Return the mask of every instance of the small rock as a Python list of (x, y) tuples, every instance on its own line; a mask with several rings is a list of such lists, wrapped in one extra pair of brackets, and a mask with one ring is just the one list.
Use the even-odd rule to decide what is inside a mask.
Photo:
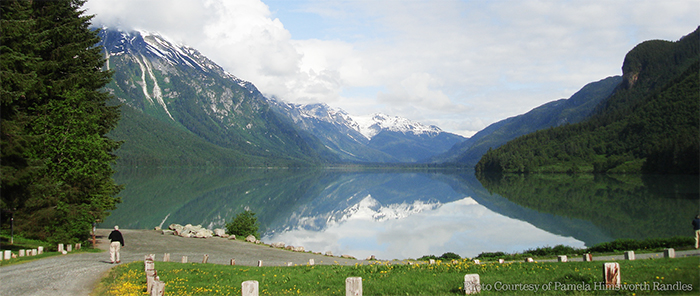
[(154, 230), (159, 231), (161, 230), (161, 227), (160, 226), (156, 226), (155, 228), (154, 226)]
[(356, 259), (355, 257), (348, 255), (341, 255), (341, 258), (352, 259)]
[(227, 238), (230, 240), (235, 240), (236, 238), (236, 236), (235, 235), (231, 235)]
[(255, 236), (251, 235), (250, 235), (246, 237), (245, 241), (255, 243), (257, 240)]
[(325, 256), (331, 256), (332, 258), (333, 254), (331, 251), (326, 251), (325, 254)]
[(295, 247), (290, 245), (287, 246), (283, 249), (288, 250), (294, 250)]
[(273, 243), (269, 246), (271, 247), (278, 248), (285, 248), (285, 243), (281, 242), (276, 242), (278, 243)]
[(168, 234), (171, 235), (175, 234), (175, 232), (171, 230), (161, 230), (162, 234), (164, 235)]
[(305, 252), (305, 248), (302, 246), (297, 246), (299, 247), (295, 247), (294, 246), (293, 251), (298, 252)]

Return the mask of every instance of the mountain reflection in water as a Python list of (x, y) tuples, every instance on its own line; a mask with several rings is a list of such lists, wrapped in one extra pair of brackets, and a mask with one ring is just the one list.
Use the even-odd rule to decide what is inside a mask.
[[(117, 224), (124, 228), (149, 229), (159, 225), (166, 227), (172, 223), (201, 225), (211, 228), (223, 227), (227, 221), (245, 209), (255, 211), (261, 225), (262, 241), (268, 243), (281, 242), (319, 252), (330, 251), (337, 255), (346, 254), (363, 259), (371, 255), (384, 259), (416, 258), (428, 254), (440, 255), (451, 251), (465, 257), (474, 257), (480, 253), (493, 251), (516, 252), (543, 246), (565, 245), (581, 247), (624, 237), (614, 226), (600, 225), (600, 221), (522, 202), (522, 198), (512, 197), (512, 192), (502, 189), (510, 183), (499, 181), (497, 188), (506, 194), (509, 199), (485, 189), (471, 171), (354, 171), (311, 169), (200, 169), (194, 168), (162, 169), (133, 169), (119, 168), (115, 179), (126, 186), (121, 194), (122, 202), (103, 224), (105, 228)], [(668, 209), (661, 211), (697, 211), (697, 191), (673, 202), (661, 201), (654, 205), (668, 204)], [(673, 226), (671, 221), (647, 232), (649, 236), (672, 236), (683, 232), (686, 225)], [(654, 195), (655, 190), (648, 190), (646, 202), (662, 198)], [(530, 182), (538, 187), (548, 182)], [(525, 182), (519, 181), (512, 185), (522, 187)], [(655, 219), (646, 214), (639, 219)], [(608, 188), (618, 193), (625, 190)], [(493, 187), (493, 181), (485, 183)]]

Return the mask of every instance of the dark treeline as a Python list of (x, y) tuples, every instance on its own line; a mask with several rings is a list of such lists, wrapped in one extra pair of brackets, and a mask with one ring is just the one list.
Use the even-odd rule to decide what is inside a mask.
[(93, 222), (104, 218), (120, 200), (116, 197), (121, 188), (112, 180), (114, 152), (121, 144), (104, 136), (117, 125), (120, 116), (119, 107), (106, 105), (110, 94), (100, 90), (111, 80), (111, 72), (102, 70), (104, 60), (100, 48), (94, 46), (100, 41), (97, 32), (89, 29), (91, 16), (83, 15), (81, 7), (85, 1), (73, 0), (41, 1), (3, 0), (0, 4), (2, 17), (0, 47), (2, 142), (1, 156), (2, 168), (2, 230), (9, 230), (14, 216), (14, 231), (28, 237), (57, 242), (75, 242), (87, 239)]

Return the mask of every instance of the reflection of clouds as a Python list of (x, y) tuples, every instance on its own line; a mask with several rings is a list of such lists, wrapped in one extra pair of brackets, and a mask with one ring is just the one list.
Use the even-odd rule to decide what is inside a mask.
[(473, 257), (482, 252), (498, 251), (511, 252), (519, 252), (532, 248), (562, 244), (582, 248), (584, 243), (573, 238), (551, 234), (528, 223), (498, 214), (478, 204), (472, 198), (468, 197), (457, 201), (445, 204), (434, 209), (415, 213), (402, 219), (393, 219), (377, 221), (365, 213), (359, 216), (352, 216), (344, 221), (317, 232), (299, 229), (283, 232), (263, 239), (268, 242), (282, 241), (290, 245), (303, 246), (308, 250), (325, 252), (330, 251), (337, 255), (348, 254), (361, 259), (374, 255), (382, 259), (395, 259), (416, 258), (428, 254), (440, 255), (446, 252), (454, 252), (464, 257)]

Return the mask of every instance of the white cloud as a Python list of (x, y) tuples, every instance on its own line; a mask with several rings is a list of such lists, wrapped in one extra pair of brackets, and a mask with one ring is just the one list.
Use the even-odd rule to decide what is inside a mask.
[[(624, 56), (634, 45), (649, 39), (675, 40), (697, 28), (700, 0), (644, 1), (467, 1), (450, 0), (432, 1), (278, 1), (272, 9), (259, 0), (155, 1), (119, 0), (90, 0), (86, 5), (90, 13), (97, 13), (96, 22), (157, 32), (198, 49), (233, 74), (254, 83), (264, 93), (297, 103), (325, 102), (358, 115), (380, 112), (435, 124), (446, 130), (470, 135), (496, 121), (525, 112), (546, 102), (569, 96), (586, 84), (619, 73)], [(299, 40), (284, 25), (286, 14), (275, 15), (285, 5), (294, 6), (287, 11), (310, 17), (299, 35), (316, 37)], [(289, 19), (299, 24), (306, 20)]]

